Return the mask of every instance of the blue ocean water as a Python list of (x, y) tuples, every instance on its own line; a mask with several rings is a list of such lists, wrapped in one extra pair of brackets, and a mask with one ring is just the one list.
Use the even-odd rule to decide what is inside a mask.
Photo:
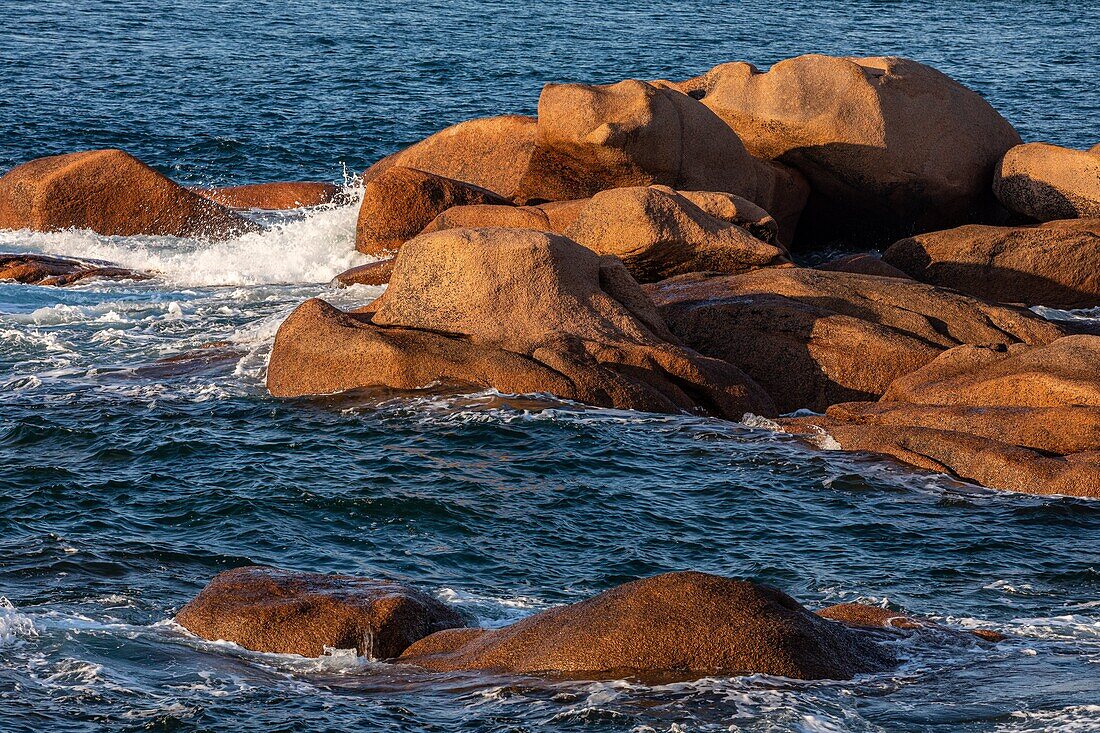
[[(332, 275), (364, 259), (352, 250), (355, 203), (274, 218), (274, 229), (218, 244), (168, 238), (2, 232), (0, 249), (91, 256), (160, 273), (143, 283), (90, 283), (65, 290), (0, 283), (0, 731), (164, 731), (535, 730), (666, 731), (1100, 731), (1100, 503), (986, 491), (868, 456), (817, 451), (759, 425), (538, 404), (491, 393), (382, 401), (274, 400), (262, 389), (266, 360), (277, 325), (296, 304), (317, 294), (347, 308), (377, 296), (377, 288), (328, 288)], [(42, 155), (107, 145), (122, 147), (186, 182), (218, 184), (301, 178), (335, 180), (449, 123), (486, 113), (533, 112), (542, 82), (692, 76), (720, 61), (745, 59), (763, 66), (796, 53), (901, 54), (932, 64), (981, 92), (1029, 139), (1082, 147), (1100, 142), (1100, 12), (1086, 3), (751, 2), (365, 3), (94, 2), (42, 3), (0, 2), (0, 169)], [(757, 675), (650, 687), (631, 680), (589, 683), (461, 675), (426, 675), (337, 655), (317, 660), (258, 654), (191, 638), (169, 620), (215, 573), (247, 562), (399, 579), (455, 604), (475, 622), (493, 626), (666, 569), (696, 569), (773, 583), (810, 606), (858, 599), (935, 617), (956, 628), (999, 628), (1011, 637), (997, 646), (904, 642), (900, 670), (844, 682), (803, 683)]]

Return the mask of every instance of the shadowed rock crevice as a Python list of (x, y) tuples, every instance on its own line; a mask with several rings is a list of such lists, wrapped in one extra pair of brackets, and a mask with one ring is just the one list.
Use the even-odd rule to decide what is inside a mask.
[(765, 73), (746, 63), (725, 63), (700, 76), (677, 85), (711, 109), (734, 130), (754, 156), (782, 161), (807, 177), (811, 191), (797, 237), (800, 246), (837, 240), (875, 245), (906, 234), (983, 219), (991, 214), (993, 169), (1005, 151), (1020, 143), (1019, 135), (980, 96), (933, 69), (908, 59), (883, 57), (839, 58), (810, 54), (778, 62)]

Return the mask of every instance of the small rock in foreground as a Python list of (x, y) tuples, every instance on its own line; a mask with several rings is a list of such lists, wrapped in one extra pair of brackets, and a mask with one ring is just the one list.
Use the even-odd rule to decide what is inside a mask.
[(222, 572), (176, 615), (176, 622), (194, 634), (210, 641), (226, 640), (253, 651), (317, 657), (327, 648), (355, 649), (359, 655), (374, 659), (388, 659), (398, 656), (413, 642), (436, 631), (465, 625), (461, 617), (447, 606), (425, 594), (391, 581), (368, 579), (350, 576), (295, 572), (253, 565)]

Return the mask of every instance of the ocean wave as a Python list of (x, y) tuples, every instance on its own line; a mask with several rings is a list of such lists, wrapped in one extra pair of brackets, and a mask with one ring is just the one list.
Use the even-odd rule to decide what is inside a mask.
[(38, 631), (31, 617), (18, 611), (14, 605), (6, 597), (0, 596), (0, 648), (18, 644), (28, 639), (38, 637)]
[[(0, 231), (0, 249), (103, 260), (137, 271), (155, 274), (161, 280), (178, 285), (205, 286), (327, 282), (343, 270), (370, 260), (354, 249), (356, 219), (363, 188), (352, 187), (346, 190), (346, 203), (318, 206), (301, 212), (299, 216), (276, 222), (270, 228), (219, 242), (171, 237), (138, 236), (126, 237), (99, 235), (86, 229), (46, 233), (23, 231)], [(103, 284), (93, 281), (82, 287), (101, 288)]]
[(1009, 714), (1012, 720), (999, 725), (995, 730), (1002, 733), (1012, 733), (1022, 731), (1058, 731), (1058, 733), (1095, 733), (1100, 730), (1100, 705), (1073, 705), (1051, 710), (1019, 710)]

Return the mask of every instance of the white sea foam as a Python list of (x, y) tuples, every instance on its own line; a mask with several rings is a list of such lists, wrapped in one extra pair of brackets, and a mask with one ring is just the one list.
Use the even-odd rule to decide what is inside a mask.
[(349, 203), (316, 207), (305, 212), (303, 216), (278, 222), (266, 230), (219, 242), (168, 237), (135, 236), (131, 237), (104, 236), (85, 230), (44, 233), (21, 231), (0, 231), (0, 250), (29, 251), (106, 261), (138, 271), (155, 273), (168, 282), (196, 286), (326, 282), (340, 272), (369, 260), (354, 250), (355, 224), (362, 188), (348, 189)]
[(1001, 724), (995, 730), (1007, 733), (1018, 731), (1057, 731), (1061, 733), (1097, 733), (1100, 729), (1100, 705), (1075, 705), (1053, 710), (1024, 710), (1012, 712), (1010, 716), (1013, 720)]
[(11, 646), (26, 640), (38, 636), (38, 631), (31, 617), (18, 611), (14, 605), (6, 597), (0, 596), (0, 647)]

